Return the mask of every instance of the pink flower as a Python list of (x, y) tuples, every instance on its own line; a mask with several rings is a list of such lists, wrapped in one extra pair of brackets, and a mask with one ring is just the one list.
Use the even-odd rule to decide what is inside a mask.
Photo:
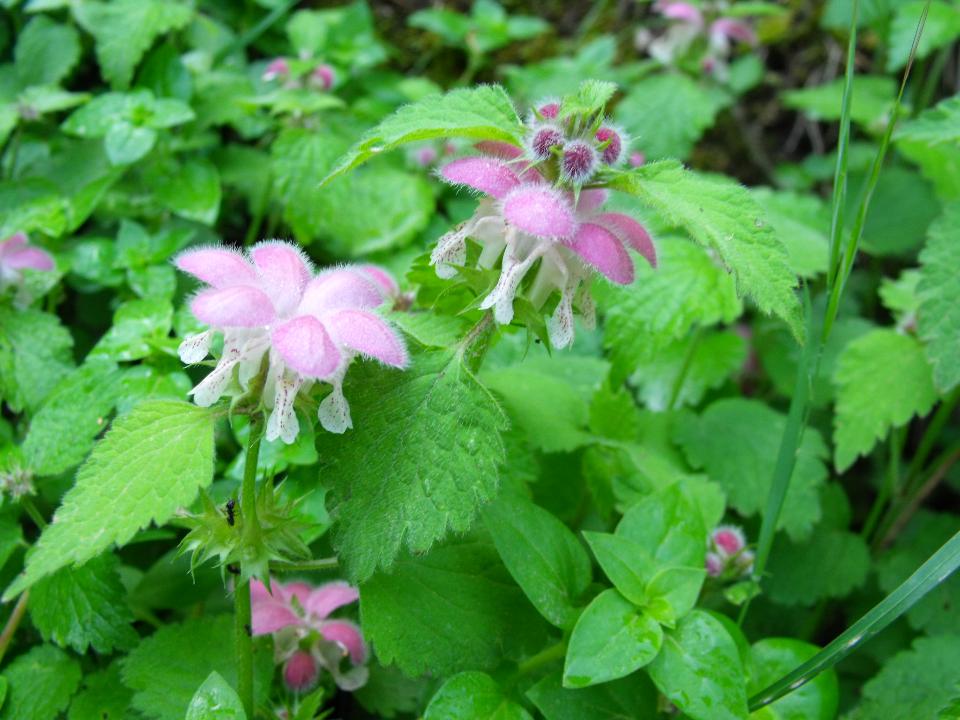
[(8, 287), (21, 284), (23, 280), (23, 270), (51, 271), (56, 267), (51, 255), (42, 249), (29, 245), (27, 235), (19, 231), (0, 242), (0, 292)]
[(630, 154), (628, 162), (631, 167), (639, 167), (644, 165), (646, 159), (644, 153), (638, 151)]
[(191, 392), (197, 405), (209, 406), (237, 385), (244, 392), (259, 372), (265, 356), (269, 359), (262, 401), (271, 412), (266, 425), (266, 439), (293, 443), (300, 428), (293, 406), (297, 394), (319, 380), (330, 384), (333, 390), (320, 404), (319, 417), (322, 426), (330, 432), (341, 433), (352, 427), (349, 408), (342, 391), (343, 378), (351, 362), (359, 354), (395, 367), (404, 368), (409, 360), (401, 338), (374, 310), (399, 291), (396, 284), (386, 271), (372, 266), (342, 266), (314, 275), (307, 259), (294, 244), (271, 240), (252, 247), (246, 255), (231, 249), (211, 247), (187, 250), (176, 257), (175, 266), (209, 285), (194, 296), (190, 304), (194, 316), (211, 329), (185, 339), (179, 349), (181, 360), (196, 364), (208, 355), (215, 332), (224, 334), (223, 352), (215, 368)]
[(698, 27), (703, 27), (703, 17), (699, 8), (692, 4), (684, 2), (666, 2), (660, 1), (654, 4), (654, 9), (665, 18), (677, 20)]
[(705, 568), (709, 577), (718, 577), (723, 573), (724, 567), (724, 561), (717, 553), (711, 552), (707, 552), (705, 559)]
[(330, 65), (322, 64), (312, 70), (310, 77), (310, 82), (317, 87), (328, 92), (333, 87), (335, 80), (335, 74), (333, 69)]
[(654, 266), (657, 260), (650, 236), (638, 222), (628, 215), (600, 211), (608, 195), (603, 189), (564, 190), (548, 182), (533, 165), (533, 159), (520, 148), (506, 143), (487, 141), (476, 146), (485, 154), (457, 159), (440, 169), (440, 177), (449, 183), (466, 187), (486, 195), (472, 218), (440, 239), (430, 259), (440, 277), (452, 278), (467, 261), (466, 241), (469, 237), (483, 246), (478, 266), (489, 269), (502, 262), (498, 284), (479, 306), (483, 309), (493, 308), (494, 318), (499, 324), (509, 324), (513, 318), (513, 302), (527, 273), (539, 262), (539, 269), (528, 293), (535, 308), (541, 308), (554, 290), (560, 291), (560, 300), (547, 325), (552, 346), (564, 348), (573, 340), (573, 306), (576, 301), (588, 326), (595, 315), (588, 285), (594, 269), (620, 285), (632, 282), (635, 269), (626, 248), (634, 248)]
[(754, 553), (748, 550), (745, 536), (741, 528), (731, 525), (721, 525), (714, 529), (707, 541), (707, 552), (705, 564), (708, 575), (714, 577), (736, 578), (752, 573), (754, 558)]
[(288, 61), (282, 57), (278, 57), (271, 61), (266, 67), (262, 77), (264, 81), (269, 82), (278, 79), (283, 80), (287, 79), (290, 75), (291, 70)]
[[(354, 690), (363, 685), (368, 675), (364, 665), (369, 654), (360, 627), (348, 620), (329, 617), (337, 609), (355, 603), (359, 596), (357, 589), (344, 582), (330, 582), (315, 588), (301, 582), (283, 584), (271, 581), (271, 590), (258, 580), (251, 580), (252, 630), (254, 635), (274, 635), (275, 661), (284, 664), (284, 681), (293, 689), (303, 691), (316, 682), (317, 667), (322, 667), (330, 672), (338, 686), (346, 690)], [(349, 659), (351, 667), (347, 671), (340, 670), (344, 659)]]
[(736, 526), (724, 525), (716, 528), (711, 535), (711, 540), (715, 548), (722, 556), (729, 557), (734, 556), (745, 548), (746, 544), (745, 538), (742, 530)]

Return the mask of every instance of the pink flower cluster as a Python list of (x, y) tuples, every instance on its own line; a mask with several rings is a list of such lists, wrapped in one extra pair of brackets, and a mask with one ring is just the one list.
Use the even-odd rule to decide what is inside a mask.
[(707, 47), (700, 64), (705, 71), (716, 75), (721, 79), (726, 79), (727, 61), (732, 51), (732, 43), (736, 42), (753, 45), (757, 42), (756, 36), (749, 24), (742, 20), (723, 16), (723, 7), (718, 3), (705, 3), (699, 6), (690, 3), (670, 0), (656, 0), (653, 9), (666, 19), (674, 21), (663, 35), (655, 39), (644, 36), (640, 44), (645, 45), (650, 56), (668, 66), (687, 53), (696, 40), (705, 36)]
[(324, 91), (332, 90), (336, 78), (334, 70), (330, 65), (323, 63), (317, 65), (310, 70), (303, 79), (293, 75), (290, 61), (283, 57), (278, 57), (268, 63), (261, 78), (266, 82), (278, 81), (283, 83), (285, 87), (294, 88), (299, 88), (305, 85)]
[(574, 304), (588, 326), (594, 322), (594, 309), (588, 286), (595, 270), (617, 284), (629, 284), (634, 278), (634, 265), (627, 248), (637, 251), (654, 267), (657, 259), (650, 236), (641, 224), (628, 215), (603, 211), (608, 192), (600, 187), (585, 187), (603, 166), (620, 163), (626, 153), (627, 140), (620, 130), (602, 123), (597, 130), (575, 130), (574, 118), (562, 119), (558, 102), (547, 102), (531, 116), (523, 148), (496, 140), (477, 143), (479, 154), (452, 161), (441, 168), (438, 176), (448, 183), (477, 191), (484, 196), (472, 218), (439, 239), (430, 260), (440, 278), (455, 277), (458, 266), (466, 265), (468, 237), (482, 246), (478, 265), (488, 270), (500, 263), (499, 281), (479, 307), (492, 310), (496, 322), (509, 325), (514, 315), (513, 303), (527, 274), (537, 263), (539, 268), (526, 296), (539, 310), (555, 290), (560, 292), (559, 301), (547, 325), (551, 345), (560, 349), (573, 341)]
[(298, 393), (318, 381), (328, 382), (333, 389), (320, 404), (319, 419), (326, 431), (341, 433), (352, 427), (350, 411), (341, 386), (351, 361), (359, 354), (400, 369), (409, 361), (403, 342), (390, 325), (374, 311), (399, 292), (393, 277), (378, 267), (366, 265), (337, 267), (314, 274), (309, 261), (294, 244), (269, 240), (252, 247), (246, 255), (228, 248), (207, 247), (188, 250), (175, 257), (175, 265), (208, 285), (195, 295), (189, 305), (195, 317), (211, 329), (185, 338), (178, 351), (185, 363), (198, 363), (209, 354), (215, 333), (223, 333), (223, 350), (215, 368), (191, 391), (198, 406), (209, 406), (233, 388), (246, 391), (267, 357), (268, 366), (263, 394), (264, 406), (271, 410), (266, 427), (266, 439), (293, 443), (300, 428), (293, 405)]
[(743, 531), (738, 527), (730, 525), (720, 525), (709, 535), (705, 566), (709, 577), (740, 577), (753, 571), (754, 553), (748, 549)]
[(0, 242), (0, 292), (4, 291), (9, 287), (18, 287), (22, 286), (24, 270), (50, 271), (54, 269), (55, 264), (51, 255), (45, 251), (29, 244), (26, 233), (18, 232)]
[[(282, 584), (272, 581), (270, 590), (261, 582), (255, 580), (251, 582), (252, 630), (254, 636), (273, 634), (276, 664), (283, 664), (283, 678), (287, 687), (296, 692), (309, 692), (317, 683), (321, 669), (326, 670), (342, 690), (354, 691), (366, 682), (368, 671), (364, 664), (369, 654), (359, 626), (349, 620), (329, 617), (337, 609), (356, 602), (359, 596), (357, 589), (343, 582), (331, 582), (315, 588), (300, 582)], [(343, 661), (348, 659), (348, 669), (342, 669)]]

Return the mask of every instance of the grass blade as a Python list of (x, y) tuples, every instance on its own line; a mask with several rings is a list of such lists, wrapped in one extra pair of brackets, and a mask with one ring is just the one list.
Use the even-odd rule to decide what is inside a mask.
[(958, 532), (903, 583), (843, 633), (836, 638), (812, 658), (750, 699), (748, 708), (752, 712), (797, 689), (813, 679), (820, 673), (832, 667), (911, 608), (914, 604), (945, 580), (960, 566), (960, 532)]

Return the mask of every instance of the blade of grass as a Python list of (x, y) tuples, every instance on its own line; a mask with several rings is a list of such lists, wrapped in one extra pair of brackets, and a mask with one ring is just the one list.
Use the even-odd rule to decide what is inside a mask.
[(809, 660), (750, 699), (749, 708), (751, 712), (771, 703), (802, 686), (813, 679), (820, 673), (834, 666), (866, 641), (877, 634), (908, 610), (918, 601), (950, 576), (960, 565), (960, 532), (958, 532), (903, 583), (849, 628)]

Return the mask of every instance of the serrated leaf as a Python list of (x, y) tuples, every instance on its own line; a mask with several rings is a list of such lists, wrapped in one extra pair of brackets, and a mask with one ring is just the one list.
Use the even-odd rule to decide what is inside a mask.
[[(754, 515), (762, 509), (769, 490), (781, 436), (787, 420), (784, 415), (755, 400), (734, 398), (720, 400), (710, 405), (699, 418), (688, 416), (681, 418), (676, 427), (674, 437), (694, 466), (705, 468), (711, 479), (719, 482), (727, 494), (729, 504), (744, 516)], [(819, 433), (810, 427), (804, 434), (798, 453), (797, 462), (778, 523), (778, 529), (785, 529), (792, 539), (798, 540), (807, 537), (821, 515), (819, 491), (827, 476), (827, 469), (824, 462), (828, 455), (828, 450)]]
[(604, 344), (612, 354), (615, 368), (621, 376), (630, 375), (641, 363), (653, 360), (661, 350), (684, 338), (693, 327), (733, 321), (742, 311), (742, 306), (736, 295), (733, 279), (713, 263), (705, 251), (688, 242), (675, 239), (664, 239), (658, 242), (659, 267), (655, 270), (645, 265), (638, 265), (636, 281), (627, 287), (604, 287), (600, 305), (605, 312)]
[(72, 351), (73, 339), (56, 316), (33, 309), (14, 310), (0, 307), (0, 396), (15, 411), (27, 410), (32, 412), (42, 403), (54, 386), (73, 369)]
[(495, 502), (485, 507), (482, 513), (485, 524), (505, 565), (532, 603), (545, 618), (557, 627), (563, 628), (571, 626), (577, 613), (577, 599), (587, 588), (591, 579), (590, 560), (576, 536), (551, 513), (520, 497), (505, 494)]
[(944, 143), (953, 143), (960, 142), (960, 95), (954, 95), (943, 100), (934, 107), (926, 110), (915, 118), (903, 124), (898, 130), (896, 136), (898, 140), (918, 141), (934, 146)]
[(81, 673), (79, 663), (61, 650), (51, 645), (38, 645), (14, 660), (4, 669), (4, 675), (9, 685), (8, 697), (0, 710), (0, 720), (54, 720), (66, 709), (71, 697), (80, 683)]
[(942, 392), (947, 392), (960, 383), (960, 285), (957, 281), (955, 270), (960, 264), (960, 245), (956, 242), (960, 229), (960, 203), (954, 203), (946, 208), (944, 214), (930, 229), (927, 243), (920, 255), (921, 270), (917, 291), (919, 301), (918, 320), (918, 333), (925, 344), (924, 348), (926, 355), (933, 367), (935, 385)]
[(58, 383), (31, 421), (29, 431), (22, 445), (24, 456), (30, 468), (39, 475), (55, 475), (81, 463), (93, 446), (96, 437), (106, 426), (107, 418), (113, 408), (120, 391), (120, 372), (115, 364), (107, 360), (94, 359), (78, 368)]
[(155, 345), (163, 340), (170, 332), (173, 316), (173, 308), (169, 299), (164, 297), (151, 297), (123, 302), (115, 311), (112, 326), (100, 339), (89, 354), (89, 358), (104, 357), (119, 361), (129, 361), (146, 357), (153, 353)]
[(175, 401), (152, 400), (143, 402), (127, 415), (117, 421), (77, 473), (76, 483), (66, 494), (49, 527), (43, 532), (26, 564), (25, 570), (6, 591), (5, 597), (9, 599), (41, 579), (68, 565), (86, 562), (115, 544), (124, 545), (137, 531), (166, 521), (181, 507), (191, 504), (199, 489), (208, 486), (213, 476), (213, 416), (210, 410)]
[(45, 16), (34, 16), (18, 34), (14, 53), (17, 75), (22, 86), (57, 85), (73, 68), (80, 56), (79, 34), (73, 27), (57, 23)]
[(341, 160), (323, 181), (324, 184), (343, 173), (379, 154), (411, 142), (441, 137), (500, 140), (519, 144), (523, 128), (510, 99), (502, 88), (496, 85), (454, 90), (442, 95), (431, 95), (415, 103), (402, 107), (365, 135)]
[(129, 86), (136, 66), (157, 37), (163, 34), (184, 27), (194, 15), (190, 7), (166, 0), (114, 0), (109, 3), (84, 0), (72, 8), (77, 21), (96, 40), (96, 53), (103, 77), (115, 88), (123, 89)]
[[(148, 718), (159, 720), (183, 720), (197, 689), (214, 671), (232, 686), (236, 683), (236, 663), (233, 648), (233, 618), (229, 615), (214, 615), (165, 626), (143, 641), (122, 662), (122, 674), (124, 683), (135, 692), (132, 707)], [(258, 641), (254, 643), (254, 691), (256, 703), (264, 703), (267, 697), (274, 668), (272, 650), (268, 642)]]
[(561, 110), (561, 118), (602, 112), (606, 105), (617, 91), (616, 83), (603, 80), (590, 79), (582, 81), (576, 92), (563, 98)]
[(890, 329), (877, 329), (852, 341), (840, 356), (834, 379), (838, 391), (834, 421), (835, 464), (838, 471), (843, 472), (861, 455), (865, 455), (894, 427), (904, 426), (916, 415), (923, 416), (929, 412), (938, 397), (933, 383), (933, 372), (924, 355), (923, 348), (915, 338)]
[[(450, 531), (463, 532), (470, 527), (480, 506), (494, 497), (498, 487), (498, 469), (505, 457), (500, 432), (506, 428), (505, 419), (495, 400), (454, 354), (432, 352), (419, 355), (404, 373), (367, 364), (351, 371), (345, 392), (350, 400), (354, 429), (344, 435), (323, 434), (317, 438), (320, 456), (330, 461), (321, 474), (334, 490), (334, 511), (338, 522), (333, 540), (348, 576), (357, 581), (368, 579), (378, 567), (389, 567), (405, 545), (413, 552), (424, 552)], [(372, 456), (370, 447), (379, 449)]]
[(72, 700), (67, 720), (119, 720), (129, 717), (129, 708), (133, 693), (122, 682), (119, 661), (114, 661), (106, 669), (85, 675), (82, 687)]
[(801, 277), (811, 278), (827, 271), (828, 257), (828, 241), (830, 222), (829, 208), (823, 200), (816, 195), (782, 191), (773, 191), (766, 188), (755, 188), (750, 191), (765, 211), (766, 218), (786, 248), (792, 270)]
[(187, 709), (185, 720), (246, 720), (246, 714), (239, 697), (236, 692), (219, 673), (213, 670), (194, 695)]
[(654, 717), (656, 710), (657, 692), (647, 677), (641, 673), (634, 673), (625, 678), (585, 688), (571, 689), (562, 687), (562, 674), (554, 673), (545, 677), (526, 692), (528, 697), (548, 720), (632, 720), (639, 718)]
[(505, 656), (517, 659), (541, 646), (547, 625), (541, 620), (500, 562), (494, 547), (489, 541), (466, 539), (440, 546), (423, 557), (402, 556), (388, 572), (378, 573), (360, 586), (361, 616), (366, 637), (375, 645), (380, 662), (397, 665), (406, 675), (415, 676), (428, 672), (439, 677), (468, 669), (493, 670)]
[(846, 531), (826, 528), (821, 526), (806, 541), (794, 542), (782, 537), (774, 544), (764, 582), (764, 590), (775, 602), (786, 605), (812, 606), (818, 601), (829, 598), (835, 599), (844, 597), (864, 583), (870, 568), (870, 552), (861, 536)]
[(634, 195), (662, 216), (665, 221), (684, 230), (702, 246), (715, 252), (721, 261), (736, 277), (738, 292), (751, 298), (763, 312), (776, 315), (785, 321), (797, 337), (801, 336), (800, 306), (794, 291), (797, 279), (790, 267), (784, 246), (763, 219), (761, 209), (745, 188), (728, 179), (697, 174), (672, 161), (662, 161), (649, 164), (630, 172), (617, 173), (610, 181), (611, 187)]
[(31, 619), (45, 640), (55, 642), (62, 647), (69, 647), (82, 655), (90, 646), (100, 654), (108, 654), (115, 649), (127, 650), (133, 647), (139, 639), (131, 624), (134, 619), (126, 600), (126, 591), (121, 582), (116, 557), (111, 554), (104, 554), (78, 567), (65, 567), (37, 582), (31, 590), (29, 605)]
[(496, 682), (488, 675), (482, 672), (470, 671), (458, 674), (448, 679), (440, 688), (431, 700), (424, 714), (424, 720), (447, 720), (452, 717), (461, 720), (533, 720), (523, 707), (507, 697)]
[(682, 619), (675, 630), (665, 633), (662, 650), (649, 667), (650, 676), (661, 692), (686, 715), (693, 720), (747, 720), (747, 709), (744, 673), (735, 643), (720, 621), (703, 611), (695, 610)]
[(216, 165), (204, 159), (192, 159), (180, 165), (174, 164), (168, 167), (155, 178), (156, 198), (163, 205), (179, 216), (208, 225), (214, 224), (219, 213), (221, 198), (221, 189), (220, 178)]

